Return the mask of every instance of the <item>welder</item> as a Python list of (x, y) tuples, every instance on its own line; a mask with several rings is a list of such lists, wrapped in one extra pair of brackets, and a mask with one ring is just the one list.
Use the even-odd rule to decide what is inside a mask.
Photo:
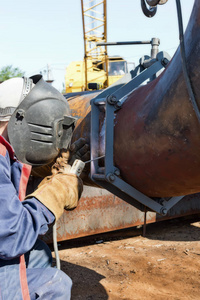
[(75, 175), (68, 172), (62, 173), (63, 165), (68, 166), (68, 157), (63, 160), (61, 156), (52, 168), (53, 174), (44, 178), (36, 189), (30, 194), (26, 196), (26, 188), (32, 168), (37, 168), (51, 164), (59, 153), (60, 149), (68, 149), (74, 126), (74, 118), (70, 116), (70, 109), (64, 97), (55, 89), (43, 80), (41, 74), (28, 78), (12, 78), (0, 84), (0, 208), (0, 300), (7, 300), (52, 299), (63, 300), (70, 299), (72, 282), (70, 278), (62, 271), (51, 267), (52, 260), (50, 248), (37, 237), (46, 233), (50, 225), (59, 219), (65, 209), (72, 209), (77, 206), (83, 187), (81, 179)]

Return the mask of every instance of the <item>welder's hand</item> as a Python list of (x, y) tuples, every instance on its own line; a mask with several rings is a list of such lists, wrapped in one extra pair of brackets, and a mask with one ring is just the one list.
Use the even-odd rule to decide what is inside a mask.
[(71, 166), (75, 160), (78, 159), (83, 161), (84, 162), (90, 160), (90, 156), (89, 145), (84, 138), (80, 138), (72, 144), (69, 149), (70, 150), (70, 154), (69, 163)]
[(71, 167), (68, 162), (69, 162), (70, 152), (69, 150), (62, 149), (60, 152), (60, 153), (56, 160), (51, 169), (51, 173), (54, 175), (58, 174), (59, 173), (65, 173), (69, 172)]
[(51, 170), (52, 174), (63, 173), (68, 172), (70, 169), (70, 165), (72, 165), (75, 160), (78, 159), (84, 161), (86, 161), (90, 159), (89, 145), (87, 144), (85, 139), (84, 138), (80, 138), (69, 147), (69, 150), (62, 149), (59, 156), (56, 160), (55, 164), (53, 165)]
[(73, 174), (68, 173), (66, 174), (58, 174), (46, 177), (42, 181), (34, 192), (26, 197), (26, 199), (33, 197), (37, 199), (47, 207), (55, 216), (57, 221), (63, 213), (64, 209), (69, 210), (74, 209), (77, 205), (82, 193), (83, 189), (83, 184), (80, 178)]
[[(54, 161), (47, 165), (32, 168), (32, 170), (31, 175), (35, 177), (44, 178), (49, 175), (54, 174), (68, 172), (70, 168), (70, 167), (76, 159), (79, 159), (83, 161), (86, 161), (90, 159), (90, 155), (89, 146), (84, 138), (80, 138), (71, 145), (68, 150), (64, 149), (61, 150), (58, 156)], [(87, 166), (89, 167), (89, 163)]]
[(69, 172), (69, 171), (71, 167), (68, 163), (70, 152), (69, 150), (62, 149), (59, 154), (59, 155), (55, 160), (50, 163), (49, 164), (37, 167), (33, 167), (31, 173), (31, 175), (35, 177), (44, 178), (53, 174), (54, 175), (58, 173), (60, 173)]

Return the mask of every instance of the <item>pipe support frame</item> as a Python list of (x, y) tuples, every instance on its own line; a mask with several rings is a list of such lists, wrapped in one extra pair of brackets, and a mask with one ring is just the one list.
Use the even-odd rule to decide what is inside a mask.
[[(101, 97), (98, 102), (98, 96), (91, 101), (91, 171), (90, 178), (96, 183), (132, 205), (143, 211), (147, 207), (161, 215), (166, 215), (169, 209), (181, 200), (184, 196), (173, 197), (166, 201), (162, 200), (162, 198), (157, 200), (149, 197), (142, 193), (126, 182), (120, 177), (120, 170), (114, 166), (114, 122), (116, 111), (121, 108), (122, 104), (121, 100), (127, 94), (127, 90), (133, 90), (138, 84), (144, 82), (147, 78), (151, 77), (157, 73), (158, 69), (163, 68), (162, 61), (161, 60), (147, 69), (132, 80), (128, 84), (117, 90), (117, 92), (107, 96), (104, 101)], [(98, 147), (99, 119), (101, 105), (105, 105), (105, 141), (104, 174), (98, 172), (100, 168), (96, 159), (99, 151)], [(121, 99), (118, 99), (120, 94)]]

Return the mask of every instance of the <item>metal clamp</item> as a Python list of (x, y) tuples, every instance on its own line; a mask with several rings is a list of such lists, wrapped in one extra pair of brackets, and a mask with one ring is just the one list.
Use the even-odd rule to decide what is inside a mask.
[[(143, 211), (145, 206), (154, 211), (162, 215), (166, 215), (169, 209), (173, 207), (177, 203), (185, 196), (173, 197), (166, 201), (163, 199), (158, 199), (162, 201), (150, 198), (139, 191), (119, 177), (121, 171), (114, 166), (113, 152), (114, 148), (114, 121), (115, 113), (123, 104), (123, 98), (134, 89), (156, 73), (163, 66), (160, 61), (159, 61), (141, 73), (125, 85), (113, 92), (114, 93), (103, 98), (102, 95), (105, 95), (105, 91), (91, 101), (91, 173), (90, 175), (92, 180), (101, 186), (130, 204)], [(102, 168), (100, 168), (97, 158), (99, 153), (99, 122), (100, 110), (103, 105), (105, 108), (105, 149), (104, 168), (102, 174)]]

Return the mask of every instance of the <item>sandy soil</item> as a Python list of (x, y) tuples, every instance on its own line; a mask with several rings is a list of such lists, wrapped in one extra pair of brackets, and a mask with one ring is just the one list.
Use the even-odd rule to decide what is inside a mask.
[(200, 216), (195, 216), (191, 218), (184, 218), (162, 222), (155, 224), (147, 225), (146, 236), (142, 237), (142, 228), (134, 228), (85, 238), (72, 241), (67, 241), (60, 244), (59, 249), (62, 270), (68, 274), (73, 280), (72, 300), (80, 299), (85, 300), (108, 299), (112, 300), (131, 299), (179, 300), (200, 299)]

